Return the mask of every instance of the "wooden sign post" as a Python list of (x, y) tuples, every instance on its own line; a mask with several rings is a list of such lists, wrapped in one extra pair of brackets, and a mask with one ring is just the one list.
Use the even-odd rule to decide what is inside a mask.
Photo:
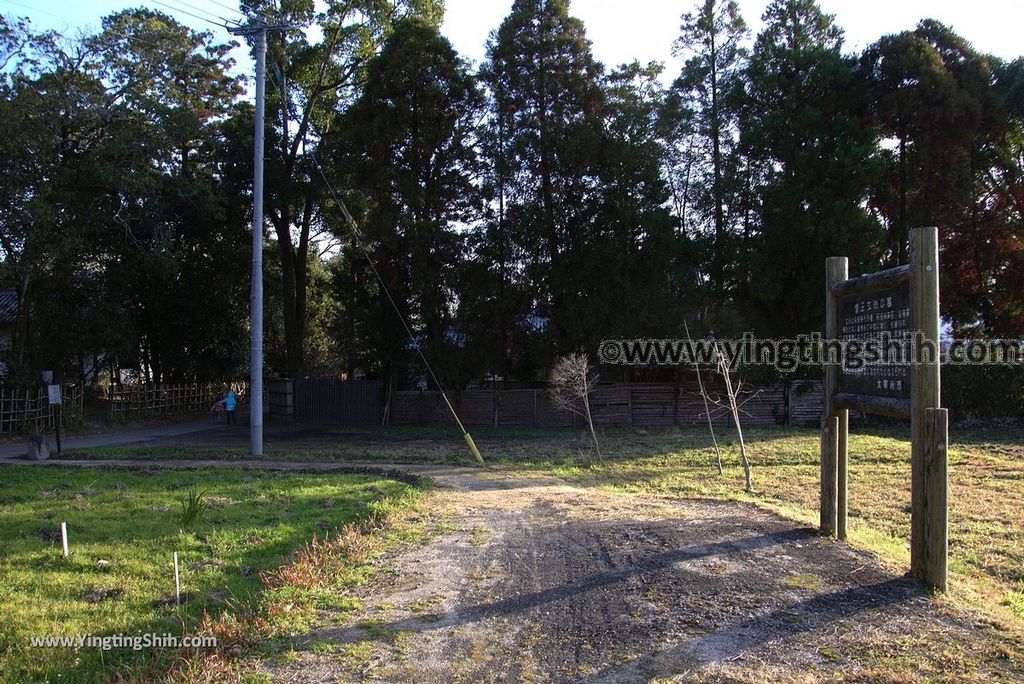
[[(910, 234), (910, 264), (850, 279), (846, 257), (832, 257), (826, 260), (826, 300), (824, 402), (822, 422), (820, 527), (822, 534), (847, 539), (848, 478), (848, 410), (907, 418), (911, 420), (911, 574), (943, 592), (947, 585), (947, 461), (948, 415), (940, 406), (940, 362), (938, 260), (938, 233), (936, 228), (916, 228)], [(841, 364), (840, 346), (848, 341), (876, 342), (883, 354), (878, 363), (856, 367)], [(911, 335), (914, 359), (906, 359), (907, 346), (896, 348)], [(891, 357), (883, 343), (886, 335), (893, 344)]]
[(48, 392), (48, 403), (52, 408), (54, 416), (56, 443), (58, 455), (61, 453), (61, 427), (62, 417), (61, 413), (62, 405), (61, 385), (50, 384), (47, 386)]

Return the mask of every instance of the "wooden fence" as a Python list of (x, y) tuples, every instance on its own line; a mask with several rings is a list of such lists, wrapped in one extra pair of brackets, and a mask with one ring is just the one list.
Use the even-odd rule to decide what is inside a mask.
[(322, 425), (367, 426), (381, 424), (383, 404), (382, 385), (378, 380), (348, 380), (344, 381), (334, 378), (304, 378), (294, 381), (294, 402), (295, 420), (299, 422)]
[[(188, 384), (166, 385), (162, 384), (110, 386), (108, 392), (109, 417), (111, 421), (122, 421), (149, 416), (167, 416), (208, 412), (212, 404), (224, 398), (229, 383), (207, 383), (205, 384)], [(240, 404), (247, 398), (248, 382), (232, 382), (238, 398)]]
[[(26, 432), (38, 432), (55, 426), (55, 412), (49, 402), (46, 388), (22, 389), (8, 389), (0, 388), (0, 433), (7, 434)], [(78, 385), (64, 385), (62, 389), (62, 402), (60, 414), (60, 422), (62, 426), (81, 422), (83, 414), (83, 388)]]
[[(651, 384), (604, 385), (596, 387), (589, 398), (595, 425), (606, 427), (633, 427), (656, 428), (705, 424), (707, 420), (703, 401), (696, 385)], [(583, 426), (582, 419), (573, 412), (556, 406), (545, 389), (449, 391), (449, 397), (466, 426), (562, 428)], [(797, 381), (753, 388), (744, 388), (738, 400), (743, 421), (749, 425), (819, 425), (821, 416), (823, 395), (820, 382)], [(399, 391), (392, 394), (388, 424), (399, 426), (437, 426), (451, 424), (451, 417), (440, 393), (435, 391)], [(725, 424), (731, 421), (724, 392), (709, 387), (709, 396), (720, 401), (721, 405), (712, 404), (710, 412), (713, 423)]]

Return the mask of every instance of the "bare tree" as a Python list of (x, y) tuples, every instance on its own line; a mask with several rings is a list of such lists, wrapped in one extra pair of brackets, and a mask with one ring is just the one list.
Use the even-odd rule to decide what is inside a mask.
[(560, 407), (569, 410), (585, 419), (590, 432), (598, 459), (603, 460), (590, 409), (589, 396), (591, 389), (598, 379), (590, 366), (588, 356), (584, 353), (574, 353), (561, 358), (552, 370), (551, 379), (552, 385), (550, 392), (553, 401)]
[(741, 459), (745, 476), (745, 491), (748, 493), (752, 492), (752, 484), (750, 464), (746, 454), (741, 424), (739, 407), (736, 398), (741, 388), (741, 383), (734, 388), (731, 377), (729, 364), (716, 340), (715, 349), (718, 365), (718, 369), (724, 380), (729, 403), (728, 407), (732, 415), (738, 435)]
[[(700, 368), (695, 353), (693, 363), (695, 369), (701, 396), (703, 400), (709, 429), (716, 455), (718, 469), (720, 475), (724, 475), (724, 471), (721, 453), (717, 440), (713, 426), (712, 417), (710, 412), (709, 399), (703, 383)], [(693, 341), (688, 330), (688, 325), (684, 322), (684, 328), (690, 348), (694, 349)]]

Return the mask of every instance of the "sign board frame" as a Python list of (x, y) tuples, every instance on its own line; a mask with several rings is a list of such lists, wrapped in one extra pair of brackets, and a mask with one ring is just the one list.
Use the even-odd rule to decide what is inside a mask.
[(911, 331), (915, 338), (915, 351), (930, 350), (932, 354), (914, 359), (909, 368), (910, 399), (840, 391), (840, 367), (835, 364), (826, 364), (824, 372), (824, 402), (821, 431), (820, 529), (823, 534), (845, 540), (847, 536), (848, 482), (848, 434), (849, 410), (906, 418), (911, 420), (911, 574), (932, 587), (945, 591), (947, 587), (948, 541), (948, 484), (947, 469), (948, 413), (940, 404), (938, 228), (927, 227), (910, 230), (910, 263), (852, 279), (848, 275), (847, 257), (831, 257), (826, 260), (826, 316), (825, 339), (841, 341), (840, 298), (908, 287)]

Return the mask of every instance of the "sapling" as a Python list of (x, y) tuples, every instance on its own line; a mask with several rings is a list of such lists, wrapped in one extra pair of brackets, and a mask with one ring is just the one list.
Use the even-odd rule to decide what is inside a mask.
[(572, 353), (560, 359), (552, 371), (550, 393), (555, 404), (583, 417), (587, 423), (598, 459), (603, 461), (599, 443), (594, 427), (589, 398), (591, 390), (598, 378), (590, 366), (588, 356), (584, 353)]

